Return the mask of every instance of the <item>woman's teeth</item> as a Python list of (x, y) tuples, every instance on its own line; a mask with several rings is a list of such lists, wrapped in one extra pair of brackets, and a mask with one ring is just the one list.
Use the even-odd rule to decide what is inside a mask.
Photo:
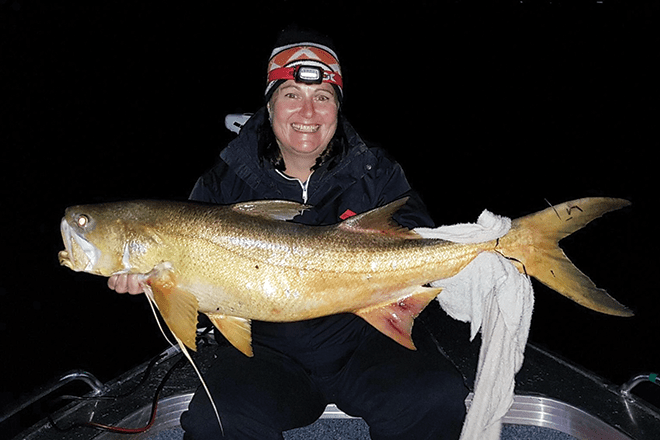
[(311, 125), (299, 124), (293, 123), (292, 126), (293, 129), (299, 132), (312, 133), (318, 131), (320, 127), (320, 125), (316, 124)]

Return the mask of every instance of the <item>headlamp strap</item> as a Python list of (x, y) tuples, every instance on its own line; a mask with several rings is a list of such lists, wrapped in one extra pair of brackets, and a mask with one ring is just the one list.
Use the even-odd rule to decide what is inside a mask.
[(336, 85), (342, 88), (343, 84), (342, 78), (339, 73), (321, 69), (318, 67), (299, 65), (300, 66), (288, 67), (282, 67), (271, 70), (268, 75), (268, 81), (283, 80), (296, 80), (294, 81), (310, 84), (319, 84), (324, 82)]

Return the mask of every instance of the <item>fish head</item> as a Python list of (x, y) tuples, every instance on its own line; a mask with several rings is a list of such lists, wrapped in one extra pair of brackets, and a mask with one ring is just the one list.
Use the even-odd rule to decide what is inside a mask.
[(128, 205), (119, 203), (115, 204), (107, 204), (74, 206), (67, 208), (61, 222), (61, 233), (65, 249), (58, 254), (60, 264), (78, 272), (84, 272), (104, 276), (109, 276), (119, 273), (140, 271), (131, 262), (131, 250), (134, 255), (136, 249), (141, 249), (143, 254), (147, 247), (146, 240), (142, 239), (139, 232), (140, 226), (139, 215), (135, 211), (139, 206), (132, 207)]

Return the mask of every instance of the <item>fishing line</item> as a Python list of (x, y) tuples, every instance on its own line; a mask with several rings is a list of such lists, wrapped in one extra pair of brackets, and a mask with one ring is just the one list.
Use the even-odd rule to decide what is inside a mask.
[[(158, 361), (162, 359), (168, 355), (168, 352), (164, 352), (151, 359), (144, 372), (139, 382), (132, 388), (128, 391), (121, 394), (108, 396), (107, 395), (101, 396), (85, 396), (65, 395), (59, 396), (51, 401), (51, 407), (63, 400), (71, 401), (73, 400), (82, 401), (115, 400), (127, 397), (136, 392), (138, 388), (146, 382), (150, 375), (152, 370)], [(178, 347), (176, 347), (178, 351)]]
[[(223, 436), (224, 438), (224, 431), (221, 419), (218, 410), (210, 392), (201, 374), (192, 358), (188, 352), (186, 347), (176, 334), (172, 333), (172, 335), (176, 340), (182, 352), (191, 364), (203, 387), (208, 397), (216, 417)], [(160, 328), (161, 332), (167, 341), (172, 347), (176, 347), (167, 336), (160, 322), (160, 320), (156, 311), (157, 304), (154, 306), (153, 292), (147, 283), (144, 286), (145, 293), (159, 328)]]
[(156, 306), (154, 306), (153, 292), (152, 292), (150, 287), (146, 283), (143, 287), (144, 289), (146, 298), (154, 316), (157, 324), (162, 334), (171, 347), (176, 347), (176, 344), (171, 341), (168, 337), (162, 326), (158, 315), (156, 311)]
[(544, 198), (545, 202), (551, 207), (559, 219), (561, 220), (561, 217), (559, 213), (553, 204), (546, 198)]
[[(48, 414), (48, 421), (55, 430), (62, 432), (67, 432), (77, 427), (88, 427), (110, 432), (121, 434), (134, 434), (143, 433), (153, 426), (156, 416), (159, 398), (162, 391), (167, 381), (175, 370), (185, 364), (186, 358), (182, 356), (167, 372), (159, 384), (152, 400), (152, 405), (149, 422), (144, 426), (139, 428), (130, 428), (116, 427), (94, 422), (81, 422), (75, 423), (65, 428), (63, 428), (56, 424), (52, 414)], [(118, 396), (101, 396), (99, 397), (81, 397), (80, 400), (97, 400), (114, 399)], [(163, 357), (163, 353), (152, 361), (147, 369), (152, 368), (156, 361)], [(148, 372), (145, 371), (145, 378)], [(130, 392), (135, 391), (136, 387)], [(144, 376), (143, 379), (140, 384), (144, 381)], [(125, 394), (118, 397), (125, 396)]]
[[(516, 258), (512, 257), (509, 257), (505, 255), (500, 251), (496, 249), (494, 249), (494, 253), (495, 252), (504, 258), (515, 263), (519, 263), (521, 266), (525, 275), (529, 277), (525, 264), (520, 260)], [(500, 239), (501, 238), (497, 238), (495, 248), (499, 247)]]
[[(57, 431), (66, 432), (80, 426), (84, 426), (119, 434), (136, 434), (145, 432), (152, 427), (155, 421), (159, 397), (162, 390), (165, 384), (175, 369), (184, 363), (184, 361), (188, 361), (193, 368), (201, 383), (209, 399), (215, 414), (223, 436), (224, 436), (224, 430), (218, 410), (210, 392), (199, 370), (191, 357), (182, 341), (174, 334), (172, 334), (176, 340), (183, 355), (168, 371), (161, 381), (156, 391), (152, 401), (152, 407), (149, 422), (144, 427), (136, 428), (130, 428), (116, 427), (94, 422), (85, 422), (75, 423), (65, 429), (57, 425), (50, 413), (48, 417), (49, 422)], [(155, 366), (156, 362), (167, 354), (163, 353), (153, 359), (147, 367), (143, 376), (139, 384), (133, 388), (130, 392), (117, 396), (80, 397), (76, 396), (61, 396), (58, 400), (66, 399), (71, 400), (107, 400), (119, 398), (132, 394), (141, 384), (145, 382), (152, 368)], [(145, 291), (147, 299), (158, 326), (165, 339), (173, 348), (177, 349), (177, 344), (175, 344), (169, 339), (162, 326), (154, 305), (151, 290), (145, 285)]]
[(207, 386), (201, 374), (192, 358), (188, 352), (187, 349), (181, 340), (174, 333), (173, 336), (177, 341), (184, 355), (188, 360), (192, 366), (196, 373), (205, 391), (213, 409), (221, 431), (223, 438), (224, 436), (224, 430), (220, 416), (217, 408), (213, 398), (210, 391)]

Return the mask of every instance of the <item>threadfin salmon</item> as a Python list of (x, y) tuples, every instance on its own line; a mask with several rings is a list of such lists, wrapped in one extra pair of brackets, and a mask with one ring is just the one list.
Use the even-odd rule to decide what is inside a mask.
[(597, 286), (573, 265), (557, 244), (560, 240), (606, 213), (630, 205), (627, 200), (608, 198), (585, 198), (561, 204), (513, 221), (509, 232), (500, 239), (476, 244), (462, 244), (424, 237), (393, 222), (392, 216), (407, 200), (402, 199), (331, 226), (309, 226), (289, 221), (306, 207), (293, 202), (261, 201), (222, 206), (205, 205), (186, 202), (136, 201), (69, 207), (60, 225), (66, 250), (59, 252), (60, 263), (70, 269), (105, 276), (126, 272), (146, 274), (145, 284), (170, 330), (188, 347), (195, 349), (197, 312), (204, 313), (237, 349), (252, 356), (250, 320), (288, 322), (341, 313), (356, 313), (379, 330), (404, 346), (414, 350), (411, 334), (414, 319), (441, 290), (430, 286), (431, 282), (455, 276), (481, 252), (498, 252), (516, 263), (520, 270), (581, 305), (603, 313), (620, 316), (632, 316), (632, 312)]

